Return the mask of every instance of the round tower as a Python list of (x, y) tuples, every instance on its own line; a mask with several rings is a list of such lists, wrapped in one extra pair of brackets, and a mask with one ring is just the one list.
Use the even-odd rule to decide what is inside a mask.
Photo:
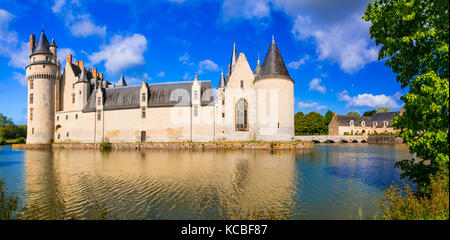
[(254, 82), (254, 86), (256, 94), (257, 108), (257, 125), (258, 129), (257, 138), (261, 140), (290, 141), (295, 136), (294, 123), (294, 82), (288, 72), (274, 39), (273, 38), (261, 68), (255, 77)]
[(26, 76), (28, 84), (28, 105), (27, 128), (27, 143), (50, 143), (53, 141), (54, 133), (55, 97), (55, 81), (57, 77), (58, 69), (56, 62), (57, 60), (56, 45), (53, 40), (50, 46), (43, 29), (36, 45), (34, 35), (30, 35), (30, 63), (26, 68)]

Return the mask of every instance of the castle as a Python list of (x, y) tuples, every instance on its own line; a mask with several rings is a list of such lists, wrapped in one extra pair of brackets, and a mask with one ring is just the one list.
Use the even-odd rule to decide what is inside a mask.
[(96, 68), (90, 69), (85, 67), (83, 61), (73, 61), (71, 55), (66, 55), (66, 64), (63, 71), (57, 57), (57, 46), (53, 39), (50, 45), (43, 30), (36, 44), (34, 35), (30, 35), (30, 63), (26, 68), (26, 77), (28, 84), (28, 114), (27, 143), (77, 142), (86, 143), (98, 143), (107, 138), (110, 142), (134, 142), (233, 141), (291, 141), (294, 136), (294, 82), (288, 72), (273, 38), (262, 65), (258, 59), (257, 66), (253, 72), (243, 52), (238, 55), (234, 44), (227, 75), (221, 74), (217, 89), (213, 88), (210, 81), (199, 81), (196, 74), (194, 81), (184, 82), (173, 82), (149, 84), (143, 80), (141, 85), (128, 86), (123, 74), (117, 83), (110, 83)]

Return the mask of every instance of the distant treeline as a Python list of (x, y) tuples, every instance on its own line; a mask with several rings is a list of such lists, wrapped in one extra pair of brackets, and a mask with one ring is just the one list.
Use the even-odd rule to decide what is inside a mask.
[(333, 112), (329, 109), (324, 116), (316, 112), (311, 112), (305, 115), (303, 112), (297, 112), (294, 117), (295, 131), (295, 135), (328, 135), (328, 126), (333, 116)]
[(27, 132), (27, 126), (25, 125), (15, 125), (11, 119), (7, 117), (0, 113), (0, 141), (1, 143), (1, 139), (11, 139), (26, 138)]

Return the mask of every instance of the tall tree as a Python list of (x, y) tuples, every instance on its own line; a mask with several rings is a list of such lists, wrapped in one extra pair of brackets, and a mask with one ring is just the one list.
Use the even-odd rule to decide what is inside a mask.
[(328, 127), (328, 125), (332, 119), (332, 118), (334, 114), (331, 110), (328, 110), (325, 115), (324, 117), (325, 119), (325, 123)]
[(391, 112), (391, 109), (389, 107), (385, 106), (379, 106), (376, 110), (377, 113)]
[(379, 60), (385, 60), (385, 64), (397, 74), (396, 78), (403, 88), (408, 88), (409, 92), (400, 98), (405, 102), (403, 115), (394, 117), (394, 126), (400, 129), (399, 135), (409, 147), (411, 153), (415, 153), (418, 159), (408, 159), (399, 162), (395, 165), (403, 170), (402, 177), (407, 177), (417, 185), (418, 189), (426, 193), (429, 191), (430, 175), (438, 173), (448, 177), (449, 171), (449, 145), (448, 141), (449, 119), (449, 58), (448, 54), (449, 42), (449, 2), (444, 0), (377, 0), (367, 5), (363, 19), (372, 23), (370, 30), (371, 37), (375, 39), (376, 44), (381, 46), (378, 56)]
[(367, 111), (363, 113), (363, 116), (372, 116), (375, 112), (376, 114), (376, 110), (370, 110), (372, 111)]
[(350, 116), (360, 116), (359, 112), (352, 110), (350, 112), (349, 111), (347, 115)]

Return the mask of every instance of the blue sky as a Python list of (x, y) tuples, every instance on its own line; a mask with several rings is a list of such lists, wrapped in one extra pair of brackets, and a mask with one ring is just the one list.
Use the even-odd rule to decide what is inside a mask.
[(58, 57), (65, 65), (65, 55), (72, 52), (74, 61), (84, 60), (88, 68), (97, 67), (110, 82), (117, 82), (122, 72), (129, 84), (139, 84), (143, 77), (150, 83), (192, 80), (196, 71), (200, 80), (211, 80), (214, 87), (218, 84), (222, 67), (226, 73), (234, 41), (238, 52), (244, 52), (253, 70), (258, 56), (263, 60), (273, 35), (295, 84), (295, 111), (324, 113), (329, 109), (342, 115), (354, 109), (362, 113), (382, 105), (386, 105), (398, 111), (403, 103), (398, 98), (406, 92), (395, 79), (395, 75), (377, 57), (379, 47), (370, 39), (369, 30), (370, 24), (361, 19), (367, 2), (359, 0), (326, 1), (292, 0), (173, 0), (139, 1), (55, 0), (21, 1), (0, 0), (0, 112), (10, 117), (18, 124), (26, 124), (26, 94), (25, 67), (28, 61), (29, 34), (39, 35), (43, 24), (47, 38), (54, 38), (58, 47)]

